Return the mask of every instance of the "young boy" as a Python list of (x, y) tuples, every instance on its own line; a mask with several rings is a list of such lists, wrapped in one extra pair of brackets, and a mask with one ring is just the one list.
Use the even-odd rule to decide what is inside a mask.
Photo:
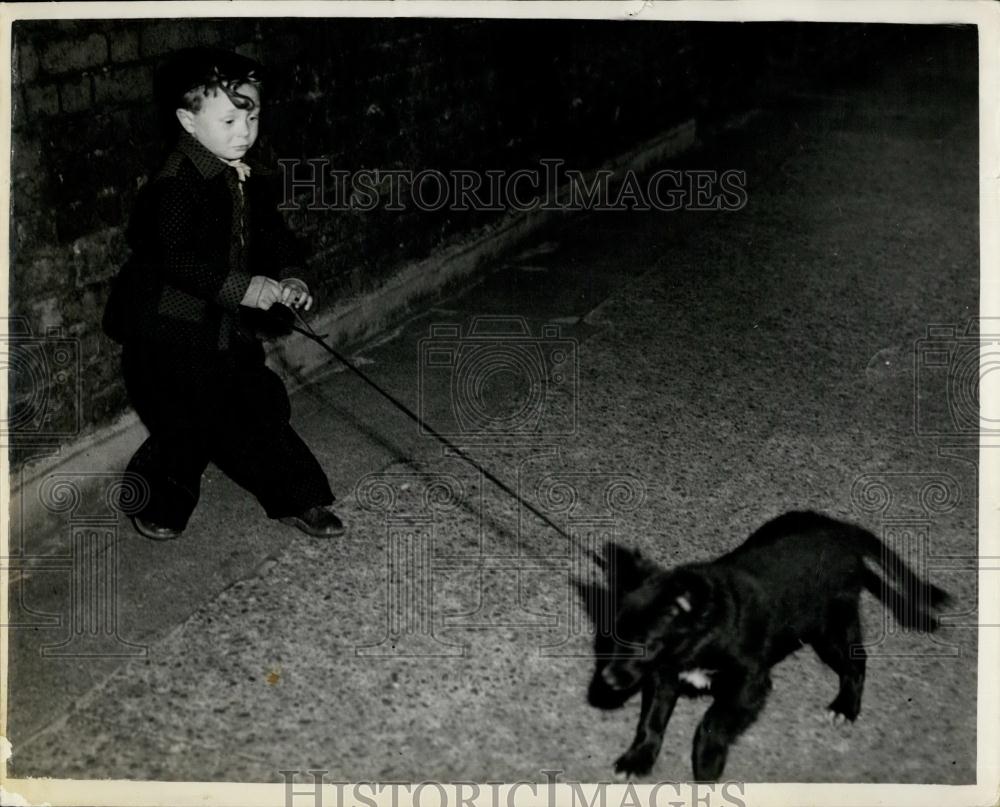
[(255, 328), (275, 302), (308, 311), (314, 300), (299, 275), (301, 259), (260, 173), (242, 161), (256, 140), (259, 126), (261, 66), (252, 60), (222, 51), (200, 49), (184, 52), (168, 66), (168, 97), (180, 127), (176, 148), (140, 194), (127, 233), (132, 256), (113, 283), (103, 325), (110, 336), (123, 344), (122, 369), (129, 398), (150, 433), (127, 467), (148, 482), (149, 500), (132, 516), (136, 530), (156, 541), (179, 537), (199, 499), (200, 480), (209, 460), (257, 497), (267, 515), (317, 537), (341, 535), (345, 527), (329, 507), (334, 499), (321, 466), (289, 424), (290, 404), (281, 380), (265, 366), (263, 349)]

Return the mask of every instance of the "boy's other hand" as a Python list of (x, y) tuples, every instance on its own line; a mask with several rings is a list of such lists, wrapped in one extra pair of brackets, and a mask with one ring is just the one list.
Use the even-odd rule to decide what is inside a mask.
[(313, 299), (305, 282), (297, 278), (288, 278), (281, 281), (282, 296), (280, 301), (284, 304), (297, 309), (302, 308), (307, 311), (310, 309)]
[(276, 280), (263, 276), (253, 276), (242, 300), (240, 305), (267, 310), (276, 302), (282, 302), (282, 286)]

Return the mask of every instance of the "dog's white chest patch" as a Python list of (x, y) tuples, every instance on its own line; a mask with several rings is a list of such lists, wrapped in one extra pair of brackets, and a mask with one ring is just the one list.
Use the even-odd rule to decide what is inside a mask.
[(679, 673), (678, 678), (698, 689), (709, 689), (711, 686), (711, 677), (715, 670), (708, 670), (700, 668), (683, 671)]

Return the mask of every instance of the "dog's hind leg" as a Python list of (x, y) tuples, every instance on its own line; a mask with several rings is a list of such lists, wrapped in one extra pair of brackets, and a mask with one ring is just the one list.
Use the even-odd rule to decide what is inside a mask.
[(640, 717), (633, 742), (627, 751), (617, 759), (614, 765), (615, 773), (621, 777), (632, 777), (643, 776), (649, 773), (661, 749), (665, 729), (676, 703), (678, 696), (677, 688), (670, 682), (666, 681), (658, 674), (653, 674), (643, 682)]
[(839, 692), (827, 708), (834, 722), (853, 721), (859, 716), (866, 671), (866, 653), (862, 644), (862, 635), (857, 600), (840, 599), (836, 601), (830, 610), (826, 627), (822, 633), (809, 639), (819, 658), (839, 675)]
[(695, 780), (709, 782), (718, 780), (722, 775), (726, 762), (730, 745), (755, 721), (763, 708), (771, 688), (771, 681), (766, 672), (760, 672), (747, 678), (734, 690), (718, 693), (714, 702), (706, 712), (695, 734), (692, 755), (692, 766)]

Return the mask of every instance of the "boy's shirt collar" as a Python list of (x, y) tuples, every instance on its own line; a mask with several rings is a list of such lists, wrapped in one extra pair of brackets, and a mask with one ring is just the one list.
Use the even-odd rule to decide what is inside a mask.
[[(205, 179), (212, 179), (227, 169), (235, 169), (234, 165), (218, 157), (201, 144), (197, 139), (186, 131), (181, 131), (178, 143), (178, 150), (187, 156)], [(254, 162), (238, 161), (248, 168), (256, 168)], [(249, 170), (245, 175), (240, 171), (241, 179), (249, 175)]]
[(178, 150), (187, 156), (206, 180), (216, 177), (229, 167), (228, 165), (205, 147), (193, 136), (185, 131), (181, 131), (178, 143)]

